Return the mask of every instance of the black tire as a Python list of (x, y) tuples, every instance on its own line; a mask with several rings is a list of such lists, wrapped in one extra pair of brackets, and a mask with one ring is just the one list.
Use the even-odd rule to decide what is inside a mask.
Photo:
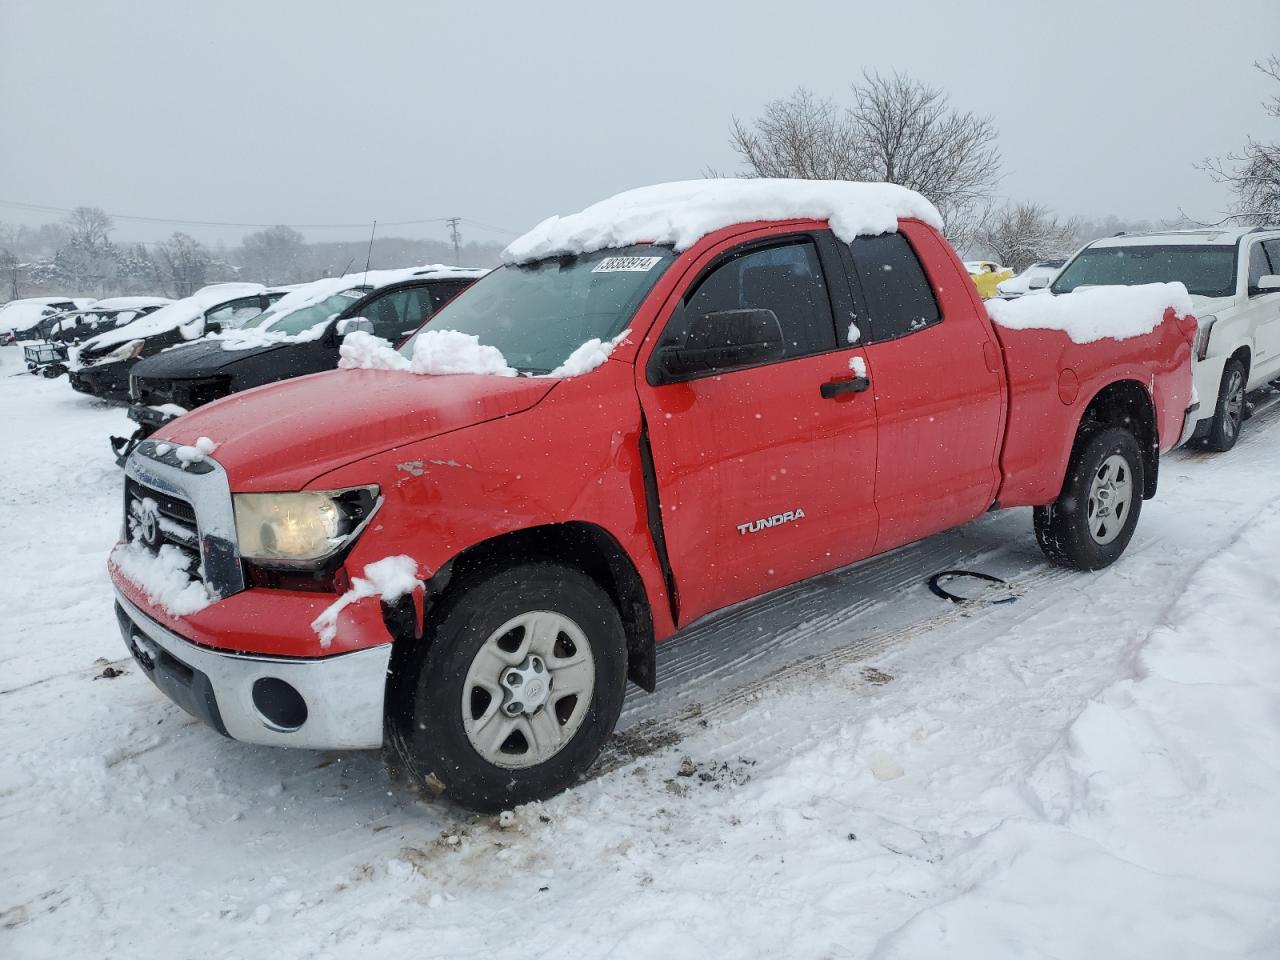
[(1241, 427), (1246, 416), (1245, 391), (1247, 380), (1247, 370), (1242, 360), (1233, 357), (1225, 364), (1214, 416), (1209, 431), (1203, 441), (1204, 448), (1212, 451), (1225, 452), (1233, 448), (1238, 439)]
[[(1037, 539), (1042, 550), (1051, 562), (1069, 568), (1088, 571), (1099, 570), (1110, 565), (1122, 554), (1131, 538), (1140, 514), (1144, 487), (1144, 467), (1139, 444), (1129, 431), (1115, 426), (1086, 432), (1077, 440), (1060, 497), (1053, 505), (1034, 508), (1034, 523)], [(1130, 489), (1130, 497), (1122, 512), (1117, 510), (1118, 529), (1106, 525), (1104, 520), (1095, 520), (1098, 502), (1090, 503), (1094, 482), (1110, 459), (1117, 456), (1122, 460)], [(1104, 523), (1102, 539), (1094, 531), (1095, 522)]]
[[(390, 704), (391, 746), (408, 774), (416, 783), (477, 811), (494, 811), (549, 797), (573, 785), (587, 771), (613, 730), (622, 707), (626, 681), (626, 639), (620, 616), (607, 592), (578, 569), (550, 562), (534, 561), (505, 566), (480, 574), (446, 596), (429, 619), (423, 652), (407, 661), (400, 703)], [(587, 637), (594, 662), (594, 683), (586, 714), (564, 746), (542, 763), (514, 769), (489, 762), (473, 745), (463, 724), (463, 698), (467, 674), (477, 654), (496, 631), (513, 618), (534, 611), (548, 611), (571, 619)]]

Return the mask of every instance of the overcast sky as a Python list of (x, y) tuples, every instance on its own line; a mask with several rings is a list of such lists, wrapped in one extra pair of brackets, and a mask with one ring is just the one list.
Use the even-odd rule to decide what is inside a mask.
[[(1251, 62), (1280, 51), (1280, 2), (1058, 2), (1053, 4), (732, 2), (728, 3), (432, 3), (389, 0), (251, 0), (91, 2), (0, 0), (0, 200), (62, 208), (92, 204), (119, 215), (258, 224), (346, 224), (462, 216), (467, 239), (508, 240), (479, 222), (520, 232), (550, 213), (567, 212), (627, 187), (737, 168), (726, 137), (731, 116), (754, 117), (765, 103), (801, 86), (839, 98), (862, 69), (899, 70), (948, 90), (956, 107), (994, 114), (999, 129), (1006, 196), (1044, 202), (1063, 214), (1156, 218), (1186, 213), (1210, 219), (1226, 205), (1225, 193), (1192, 165), (1207, 155), (1237, 149), (1249, 133), (1276, 137), (1259, 104), (1272, 91)], [(179, 225), (120, 221), (117, 239), (158, 239)], [(248, 228), (179, 227), (205, 240), (235, 242)], [(0, 221), (40, 223), (60, 216), (0, 205)], [(442, 225), (385, 229), (402, 235), (444, 236)], [(360, 236), (362, 229), (303, 230), (314, 239)]]

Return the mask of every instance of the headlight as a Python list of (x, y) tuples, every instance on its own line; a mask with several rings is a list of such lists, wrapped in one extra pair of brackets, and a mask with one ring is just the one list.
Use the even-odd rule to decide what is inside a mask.
[(144, 340), (140, 339), (125, 343), (94, 361), (100, 363), (116, 362), (136, 358), (141, 352), (144, 346)]
[(234, 495), (234, 509), (240, 553), (244, 558), (286, 566), (315, 566), (336, 554), (354, 539), (378, 504), (378, 487), (370, 486), (337, 491)]
[(1198, 360), (1204, 360), (1207, 355), (1211, 331), (1213, 325), (1217, 318), (1213, 314), (1197, 318), (1198, 328), (1196, 343), (1196, 355)]

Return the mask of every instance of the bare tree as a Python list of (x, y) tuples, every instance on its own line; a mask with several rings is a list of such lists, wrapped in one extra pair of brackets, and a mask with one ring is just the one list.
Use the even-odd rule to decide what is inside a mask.
[(1078, 225), (1073, 221), (1060, 221), (1052, 216), (1048, 209), (1037, 203), (1009, 203), (988, 215), (974, 236), (974, 241), (1000, 262), (1018, 272), (1040, 260), (1067, 256), (1074, 246)]
[(243, 237), (240, 259), (247, 275), (267, 283), (293, 282), (304, 279), (302, 262), (306, 247), (305, 240), (301, 233), (288, 226), (278, 225)]
[(810, 179), (841, 179), (896, 183), (918, 191), (939, 206), (948, 238), (963, 247), (998, 186), (1001, 158), (996, 144), (997, 131), (991, 118), (953, 109), (946, 93), (901, 74), (864, 73), (862, 81), (851, 86), (852, 103), (842, 108), (830, 99), (818, 98), (803, 88), (767, 105), (762, 116), (749, 125), (735, 118), (731, 125), (730, 145), (746, 164), (748, 176), (795, 177)]
[(750, 175), (758, 177), (852, 180), (863, 179), (864, 170), (856, 131), (847, 110), (841, 110), (829, 99), (820, 99), (804, 88), (799, 88), (789, 97), (773, 101), (766, 106), (763, 115), (749, 125), (734, 117), (731, 126), (731, 145), (749, 167)]
[(114, 226), (112, 219), (105, 211), (95, 207), (80, 206), (71, 211), (66, 221), (71, 231), (71, 239), (79, 241), (86, 246), (94, 248), (105, 247), (109, 242), (109, 236)]
[(167, 293), (179, 298), (188, 297), (206, 283), (212, 259), (205, 247), (187, 234), (176, 232), (167, 240), (157, 245), (152, 259), (159, 279)]
[[(1216, 182), (1227, 184), (1234, 195), (1232, 212), (1226, 219), (1257, 225), (1280, 222), (1280, 142), (1256, 140), (1250, 136), (1241, 152), (1206, 160), (1202, 166)], [(1280, 83), (1280, 56), (1273, 55), (1265, 62), (1255, 62), (1255, 68)], [(1264, 111), (1272, 120), (1280, 120), (1280, 93), (1263, 102)]]

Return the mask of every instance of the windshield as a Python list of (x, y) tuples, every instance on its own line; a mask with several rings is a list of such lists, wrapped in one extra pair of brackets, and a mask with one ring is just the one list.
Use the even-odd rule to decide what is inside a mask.
[(241, 330), (256, 327), (291, 335), (302, 333), (325, 321), (334, 314), (340, 314), (368, 292), (366, 288), (354, 288), (337, 293), (317, 302), (291, 310), (279, 311), (272, 308), (242, 326)]
[[(637, 245), (572, 256), (555, 257), (520, 265), (508, 265), (489, 274), (458, 295), (423, 330), (453, 330), (476, 336), (481, 344), (498, 348), (510, 366), (524, 373), (548, 373), (563, 363), (573, 351), (592, 339), (611, 340), (627, 327), (636, 308), (675, 256), (671, 248), (649, 245)], [(421, 331), (402, 344), (399, 352), (410, 358)]]
[(1052, 293), (1068, 293), (1080, 286), (1093, 285), (1134, 285), (1162, 282), (1182, 282), (1190, 294), (1211, 297), (1232, 296), (1235, 291), (1235, 247), (1219, 245), (1180, 245), (1131, 245), (1085, 249), (1071, 262), (1051, 286)]

